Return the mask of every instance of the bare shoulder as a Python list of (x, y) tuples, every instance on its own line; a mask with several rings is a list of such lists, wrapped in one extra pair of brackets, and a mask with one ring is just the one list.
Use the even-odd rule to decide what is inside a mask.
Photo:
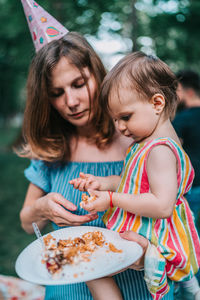
[(122, 149), (126, 151), (131, 144), (133, 143), (133, 139), (131, 138), (126, 137), (123, 135), (117, 132), (114, 138), (114, 142), (116, 145), (114, 146), (118, 146), (117, 145)]
[(100, 162), (105, 161), (119, 161), (124, 160), (126, 153), (126, 151), (132, 141), (132, 139), (124, 137), (120, 134), (116, 133), (114, 137), (112, 143), (111, 143), (106, 147), (102, 149), (97, 147), (96, 144), (92, 144), (87, 142), (86, 140), (81, 140), (81, 138), (73, 149), (71, 159), (73, 161), (83, 161), (85, 162), (96, 161)]
[(157, 146), (152, 148), (148, 156), (147, 165), (148, 166), (152, 166), (155, 168), (156, 166), (160, 167), (169, 166), (176, 164), (176, 157), (173, 151), (169, 146), (165, 145), (159, 145)]

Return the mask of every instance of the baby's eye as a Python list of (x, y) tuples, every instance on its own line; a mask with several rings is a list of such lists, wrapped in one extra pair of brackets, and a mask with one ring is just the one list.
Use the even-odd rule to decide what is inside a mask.
[(124, 115), (126, 116), (121, 116), (121, 120), (126, 121), (128, 121), (130, 119), (130, 115)]

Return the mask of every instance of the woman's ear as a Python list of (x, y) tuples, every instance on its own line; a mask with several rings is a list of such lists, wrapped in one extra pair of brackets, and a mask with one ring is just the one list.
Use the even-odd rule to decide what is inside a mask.
[(155, 110), (156, 114), (160, 114), (162, 113), (165, 106), (165, 99), (163, 95), (156, 93), (158, 94), (153, 95), (150, 101), (150, 102), (153, 106)]

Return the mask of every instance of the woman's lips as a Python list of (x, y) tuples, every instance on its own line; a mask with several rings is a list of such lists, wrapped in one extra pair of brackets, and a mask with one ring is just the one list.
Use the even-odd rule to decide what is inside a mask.
[(68, 115), (70, 118), (78, 119), (82, 117), (85, 113), (87, 110), (84, 110), (84, 111), (72, 114)]

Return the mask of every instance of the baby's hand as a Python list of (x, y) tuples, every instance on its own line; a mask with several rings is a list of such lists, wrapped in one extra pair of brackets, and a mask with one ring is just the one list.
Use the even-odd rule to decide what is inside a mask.
[(76, 178), (70, 181), (69, 183), (72, 184), (75, 189), (79, 189), (81, 191), (87, 191), (89, 189), (93, 189), (98, 190), (100, 187), (100, 183), (96, 177), (90, 174), (85, 174), (81, 172), (80, 173), (80, 177), (78, 178)]
[[(90, 195), (90, 196), (85, 202), (84, 199), (81, 203), (81, 207), (86, 210), (92, 213), (94, 213), (104, 211), (110, 207), (110, 200), (109, 193), (106, 191), (101, 191), (91, 190), (89, 189), (88, 191)], [(84, 197), (83, 195), (82, 200)], [(87, 197), (86, 194), (85, 196)]]

